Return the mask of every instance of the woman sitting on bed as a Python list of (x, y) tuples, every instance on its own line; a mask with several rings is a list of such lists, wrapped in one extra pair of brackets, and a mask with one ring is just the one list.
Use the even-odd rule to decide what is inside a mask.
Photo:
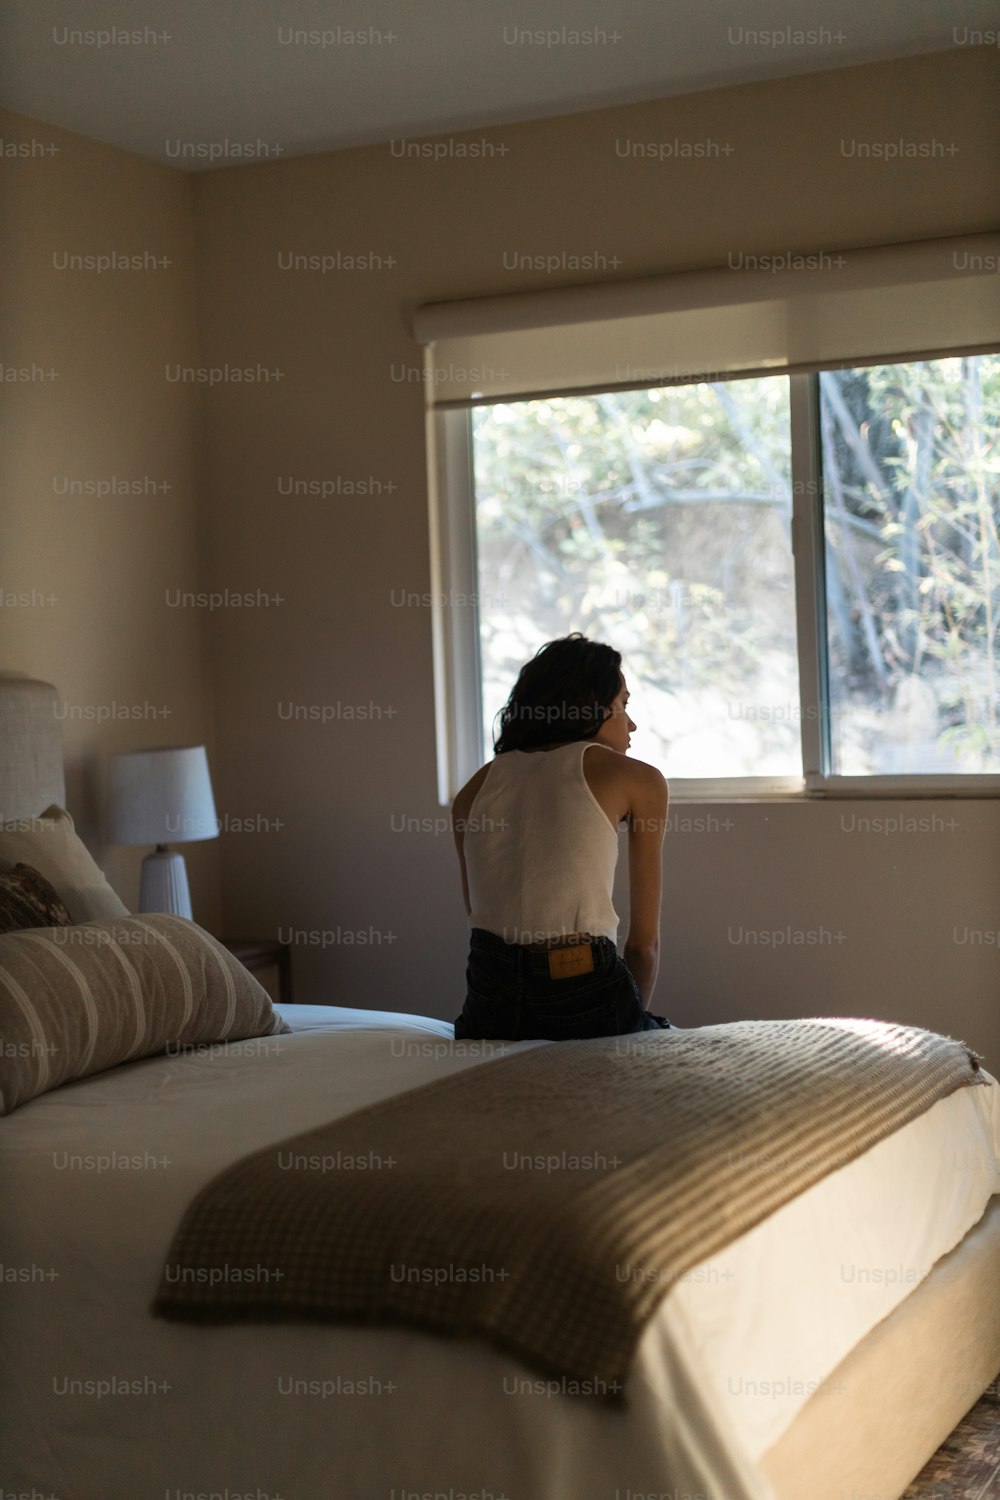
[[(654, 766), (628, 758), (631, 732), (637, 727), (626, 712), (629, 695), (617, 650), (575, 634), (547, 643), (522, 669), (504, 710), (493, 760), (479, 770), (454, 799), (453, 825), (471, 934), (465, 1005), (455, 1024), (455, 1038), (560, 1039), (613, 1035), (670, 1026), (646, 1008), (658, 968), (661, 849), (668, 811), (668, 783)], [(630, 921), (623, 958), (616, 951), (618, 919), (611, 900), (621, 821), (629, 830)]]

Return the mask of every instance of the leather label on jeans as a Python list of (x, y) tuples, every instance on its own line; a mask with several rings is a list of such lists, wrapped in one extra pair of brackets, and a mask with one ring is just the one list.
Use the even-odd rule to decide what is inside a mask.
[(572, 977), (594, 971), (593, 951), (590, 944), (580, 944), (575, 946), (553, 949), (548, 954), (549, 974), (551, 978), (558, 979)]

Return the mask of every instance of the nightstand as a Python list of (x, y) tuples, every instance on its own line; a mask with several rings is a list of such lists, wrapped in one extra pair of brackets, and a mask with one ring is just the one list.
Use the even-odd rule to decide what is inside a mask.
[(291, 1003), (292, 993), (290, 947), (286, 944), (271, 940), (220, 939), (224, 947), (246, 967), (267, 991), (273, 1000), (282, 1003)]

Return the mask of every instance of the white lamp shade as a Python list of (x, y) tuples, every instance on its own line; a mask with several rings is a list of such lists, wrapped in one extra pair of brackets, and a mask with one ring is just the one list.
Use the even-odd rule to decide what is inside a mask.
[(108, 804), (109, 841), (122, 844), (170, 844), (214, 838), (219, 832), (205, 746), (192, 746), (117, 752), (110, 757)]

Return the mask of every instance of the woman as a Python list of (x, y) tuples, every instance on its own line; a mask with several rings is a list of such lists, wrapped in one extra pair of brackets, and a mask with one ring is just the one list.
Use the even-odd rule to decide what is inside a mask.
[[(667, 819), (668, 786), (658, 769), (627, 757), (635, 724), (627, 713), (629, 694), (617, 650), (575, 634), (547, 643), (522, 669), (504, 710), (494, 759), (475, 774), (454, 799), (453, 825), (471, 934), (465, 1005), (455, 1024), (455, 1038), (554, 1039), (614, 1035), (671, 1025), (646, 1009), (658, 968), (661, 848)], [(622, 958), (616, 951), (618, 920), (611, 898), (618, 851), (617, 826), (626, 820), (629, 834), (629, 928)]]

